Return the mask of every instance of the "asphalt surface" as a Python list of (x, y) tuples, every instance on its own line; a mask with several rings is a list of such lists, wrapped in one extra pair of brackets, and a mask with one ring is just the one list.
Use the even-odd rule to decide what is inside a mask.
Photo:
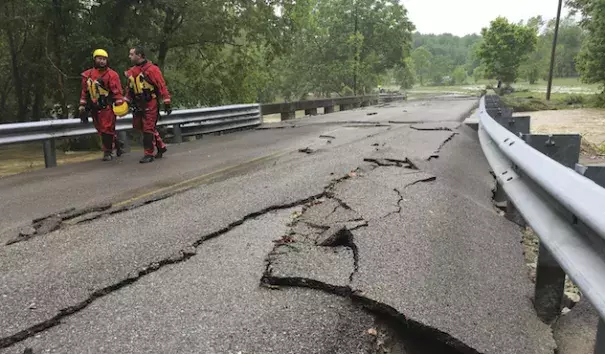
[(213, 174), (214, 180), (248, 172), (260, 167), (274, 156), (315, 144), (327, 142), (325, 138), (319, 138), (321, 134), (330, 135), (331, 130), (344, 126), (371, 127), (371, 125), (385, 125), (382, 130), (401, 122), (440, 120), (444, 117), (452, 118), (450, 110), (462, 116), (468, 108), (468, 100), (459, 99), (452, 102), (440, 100), (415, 102), (381, 107), (370, 107), (276, 124), (269, 124), (254, 132), (242, 132), (218, 136), (205, 136), (202, 140), (179, 145), (169, 145), (169, 151), (161, 161), (144, 165), (138, 164), (139, 154), (131, 153), (109, 163), (92, 161), (0, 178), (0, 208), (3, 212), (0, 221), (0, 245), (10, 240), (34, 219), (72, 207), (78, 208), (110, 202), (120, 202), (171, 185), (207, 174)]
[[(26, 347), (38, 352), (76, 353), (157, 352), (251, 353), (373, 353), (389, 350), (393, 353), (552, 353), (554, 346), (551, 331), (536, 318), (530, 302), (530, 286), (525, 272), (519, 231), (491, 208), (491, 176), (475, 136), (459, 123), (477, 100), (446, 99), (375, 107), (265, 126), (263, 130), (233, 134), (170, 147), (173, 155), (147, 168), (134, 163), (133, 156), (104, 169), (98, 161), (0, 180), (0, 192), (7, 193), (14, 210), (1, 217), (7, 231), (27, 224), (29, 219), (72, 207), (134, 199), (202, 175), (233, 166), (242, 166), (197, 182), (197, 187), (148, 204), (73, 225), (8, 246), (0, 245), (0, 314), (0, 352), (22, 353)], [(117, 188), (102, 194), (96, 183), (115, 177)], [(258, 163), (253, 159), (274, 154)], [(115, 172), (131, 178), (116, 178)]]
[(596, 311), (586, 299), (582, 299), (578, 304), (576, 304), (570, 312), (560, 317), (553, 327), (554, 337), (556, 341), (559, 354), (592, 354), (595, 350), (596, 335), (599, 316)]

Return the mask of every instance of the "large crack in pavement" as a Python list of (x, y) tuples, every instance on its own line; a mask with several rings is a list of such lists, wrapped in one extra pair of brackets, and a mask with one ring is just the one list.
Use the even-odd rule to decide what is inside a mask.
[[(205, 241), (222, 235), (241, 225), (248, 220), (256, 218), (269, 212), (303, 206), (303, 212), (292, 224), (291, 232), (280, 240), (276, 240), (274, 249), (266, 258), (266, 269), (261, 280), (261, 285), (273, 288), (281, 286), (313, 288), (349, 299), (391, 325), (391, 328), (398, 328), (415, 336), (423, 336), (441, 348), (434, 353), (479, 353), (477, 351), (447, 333), (409, 318), (403, 313), (385, 303), (360, 294), (352, 285), (359, 268), (359, 251), (355, 242), (355, 231), (368, 226), (368, 219), (345, 199), (339, 198), (336, 192), (337, 186), (352, 179), (365, 178), (372, 172), (403, 170), (412, 180), (400, 182), (402, 187), (391, 189), (397, 196), (396, 206), (401, 214), (403, 197), (401, 190), (422, 182), (430, 182), (435, 180), (434, 176), (428, 177), (406, 158), (402, 160), (374, 159), (364, 159), (371, 164), (369, 169), (359, 168), (340, 178), (333, 181), (319, 194), (283, 205), (275, 205), (247, 215), (219, 230), (202, 236), (194, 242), (171, 256), (132, 272), (128, 277), (114, 284), (95, 291), (85, 300), (62, 310), (55, 316), (8, 337), (0, 339), (0, 348), (5, 348), (61, 323), (61, 320), (82, 310), (96, 300), (129, 285), (167, 265), (183, 262), (196, 255), (196, 249)], [(273, 268), (284, 254), (297, 256), (303, 254), (309, 256), (306, 260), (323, 260), (327, 258), (337, 264), (342, 264), (343, 259), (347, 265), (330, 275), (339, 281), (324, 280), (305, 274), (281, 275)], [(324, 208), (328, 216), (321, 220), (308, 219), (309, 214), (319, 207)], [(455, 136), (455, 132), (441, 144), (440, 149)], [(375, 181), (381, 175), (373, 177)]]
[[(297, 206), (317, 204), (317, 200), (324, 198), (330, 198), (338, 203), (338, 208), (334, 209), (334, 214), (339, 208), (348, 212), (353, 211), (348, 205), (334, 196), (334, 187), (344, 181), (358, 175), (361, 170), (357, 169), (333, 181), (325, 187), (322, 193), (288, 203), (270, 206), (259, 211), (250, 213), (241, 218), (218, 230), (200, 237), (194, 242), (166, 258), (152, 262), (140, 268), (129, 273), (125, 278), (105, 287), (92, 291), (87, 298), (71, 306), (62, 309), (54, 316), (11, 335), (0, 338), (0, 348), (6, 348), (33, 336), (37, 333), (44, 331), (60, 324), (61, 320), (84, 309), (96, 300), (134, 283), (143, 277), (160, 269), (165, 266), (183, 262), (194, 256), (197, 248), (206, 241), (224, 234), (243, 224), (247, 221), (273, 211), (293, 208)], [(55, 230), (62, 226), (62, 222), (82, 218), (78, 222), (87, 222), (104, 216), (123, 212), (167, 198), (182, 191), (178, 191), (149, 198), (145, 200), (115, 208), (110, 205), (105, 205), (81, 209), (70, 208), (64, 211), (34, 220), (34, 224), (50, 219), (55, 220), (59, 225)], [(349, 224), (353, 230), (368, 224), (359, 217), (349, 215), (347, 219), (342, 221)], [(350, 249), (357, 259), (357, 251), (352, 240), (351, 245), (343, 246)], [(346, 279), (353, 280), (352, 273)]]
[[(368, 172), (360, 167), (345, 177), (335, 181), (326, 190), (325, 198), (304, 206), (303, 210), (291, 224), (290, 232), (275, 243), (274, 249), (267, 255), (265, 271), (260, 280), (260, 285), (272, 289), (283, 287), (299, 287), (315, 289), (346, 298), (369, 312), (386, 323), (396, 332), (424, 338), (428, 344), (417, 353), (468, 353), (477, 354), (477, 351), (447, 333), (413, 320), (386, 304), (364, 296), (351, 286), (359, 269), (359, 250), (355, 242), (354, 231), (369, 226), (363, 215), (337, 197), (337, 187), (341, 184), (352, 183), (356, 179), (370, 178), (371, 172), (383, 169), (401, 168), (412, 171), (406, 172), (407, 180), (400, 182), (404, 188), (420, 183), (432, 182), (437, 178), (419, 171), (407, 160), (389, 161), (378, 159), (363, 159), (371, 164)], [(401, 202), (405, 199), (397, 187), (392, 190), (398, 195), (397, 214), (402, 211)], [(352, 213), (361, 215), (354, 219), (361, 223), (354, 226), (350, 224)], [(347, 267), (351, 270), (348, 276), (343, 268)]]
[(7, 246), (21, 242), (27, 241), (36, 237), (44, 236), (68, 227), (93, 221), (104, 217), (122, 213), (153, 203), (166, 199), (187, 190), (187, 188), (170, 192), (158, 194), (141, 200), (129, 203), (123, 205), (119, 204), (105, 203), (82, 208), (71, 208), (31, 220), (31, 226), (23, 227), (17, 236), (6, 243)]
[(288, 209), (302, 205), (306, 205), (318, 199), (325, 197), (326, 192), (325, 189), (322, 193), (306, 198), (294, 201), (290, 203), (270, 206), (261, 210), (248, 214), (225, 227), (211, 233), (199, 237), (196, 241), (172, 255), (168, 257), (148, 264), (140, 268), (129, 273), (128, 276), (108, 286), (92, 291), (90, 295), (85, 299), (71, 306), (59, 310), (57, 314), (49, 319), (31, 326), (12, 335), (0, 338), (0, 348), (6, 348), (33, 336), (37, 333), (44, 331), (60, 324), (61, 320), (82, 310), (88, 306), (96, 300), (123, 288), (134, 283), (143, 277), (154, 272), (166, 266), (186, 261), (197, 253), (196, 249), (206, 241), (220, 236), (243, 224), (247, 221), (268, 213), (279, 210)]
[[(460, 133), (454, 132), (447, 137), (433, 153), (426, 160), (426, 161), (430, 161), (434, 159), (438, 159), (440, 157), (440, 153), (441, 151), (446, 145), (448, 143), (457, 135)], [(429, 129), (434, 131), (440, 131), (445, 129)], [(427, 130), (429, 130), (428, 129), (424, 129)]]

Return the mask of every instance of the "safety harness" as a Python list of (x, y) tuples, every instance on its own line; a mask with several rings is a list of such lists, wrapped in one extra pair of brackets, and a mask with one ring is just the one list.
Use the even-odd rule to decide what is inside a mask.
[(135, 77), (129, 75), (129, 85), (134, 95), (134, 98), (138, 100), (144, 100), (145, 102), (149, 102), (154, 99), (158, 96), (156, 87), (147, 76), (146, 73), (148, 68), (146, 69), (141, 69), (141, 72)]
[(108, 72), (109, 71), (105, 71), (98, 79), (94, 80), (92, 78), (92, 69), (88, 75), (86, 82), (87, 86), (87, 92), (89, 101), (93, 104), (94, 108), (104, 109), (110, 104), (109, 100), (111, 93), (104, 85), (104, 79)]

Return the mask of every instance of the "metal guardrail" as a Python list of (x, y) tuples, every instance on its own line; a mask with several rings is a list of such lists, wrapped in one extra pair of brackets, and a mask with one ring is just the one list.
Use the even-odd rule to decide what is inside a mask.
[[(381, 95), (371, 96), (358, 96), (260, 105), (256, 104), (245, 104), (195, 109), (175, 110), (170, 116), (163, 116), (156, 125), (167, 127), (169, 135), (175, 143), (181, 143), (184, 136), (200, 135), (233, 130), (254, 128), (262, 124), (262, 114), (281, 114), (282, 120), (295, 118), (295, 111), (304, 110), (307, 115), (317, 115), (317, 108), (324, 108), (324, 113), (333, 113), (335, 106), (339, 106), (341, 111), (374, 104), (381, 102), (390, 102), (406, 99), (403, 95)], [(4, 124), (0, 124), (0, 146), (10, 144), (42, 141), (46, 167), (56, 167), (55, 139), (59, 139), (93, 134), (97, 133), (92, 123), (84, 124), (78, 119), (62, 119), (35, 122)], [(124, 132), (132, 129), (132, 115), (130, 114), (122, 118), (117, 118), (116, 129), (121, 134), (122, 140), (126, 141)]]
[[(595, 353), (605, 354), (605, 188), (584, 176), (586, 168), (576, 166), (577, 172), (546, 155), (562, 156), (548, 152), (556, 149), (557, 135), (548, 135), (545, 146), (538, 146), (548, 154), (542, 153), (532, 146), (529, 132), (521, 133), (507, 127), (505, 121), (514, 122), (511, 112), (501, 106), (497, 97), (483, 96), (477, 113), (480, 120), (478, 132), (483, 151), (497, 179), (497, 190), (505, 192), (507, 217), (523, 225), (527, 223), (539, 237), (540, 243), (537, 268), (534, 303), (538, 316), (545, 322), (550, 323), (560, 316), (566, 275), (570, 277), (600, 315), (595, 349)], [(565, 146), (560, 146), (559, 152), (565, 150)]]
[[(261, 117), (260, 104), (246, 104), (194, 109), (176, 110), (170, 115), (162, 117), (156, 125), (168, 127), (174, 142), (181, 143), (183, 136), (198, 134), (205, 134), (236, 129), (252, 128), (262, 124)], [(55, 139), (94, 134), (97, 133), (92, 123), (83, 124), (79, 119), (63, 119), (24, 123), (0, 124), (0, 145), (30, 142), (43, 141), (44, 154), (46, 167), (56, 167), (56, 156)], [(133, 129), (132, 124), (132, 115), (130, 114), (116, 120), (116, 130), (122, 132)], [(125, 141), (125, 133), (120, 133)]]
[[(0, 145), (37, 141), (93, 134), (97, 133), (92, 123), (84, 124), (78, 119), (60, 119), (44, 121), (21, 123), (0, 124)], [(237, 105), (196, 109), (176, 110), (169, 116), (164, 116), (158, 121), (157, 126), (181, 126), (187, 123), (194, 123), (205, 126), (222, 126), (228, 123), (237, 122), (245, 122), (251, 126), (260, 125), (260, 107), (257, 103), (248, 105)], [(132, 115), (129, 114), (121, 118), (117, 118), (116, 131), (132, 130)]]
[(333, 113), (336, 106), (339, 106), (340, 111), (350, 110), (350, 109), (374, 105), (383, 102), (389, 102), (405, 100), (407, 96), (403, 95), (379, 94), (381, 95), (359, 96), (321, 99), (279, 103), (265, 104), (262, 105), (262, 111), (263, 115), (274, 114), (281, 114), (281, 120), (287, 120), (295, 118), (295, 111), (304, 110), (306, 115), (318, 115), (318, 108), (324, 108), (324, 114)]

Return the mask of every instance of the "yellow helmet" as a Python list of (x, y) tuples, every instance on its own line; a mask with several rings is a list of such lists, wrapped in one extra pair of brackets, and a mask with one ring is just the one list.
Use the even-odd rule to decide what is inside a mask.
[(108, 58), (108, 52), (103, 49), (96, 49), (93, 53), (93, 59), (98, 56), (99, 56), (103, 57)]
[(121, 103), (123, 104), (116, 106), (117, 105), (113, 105), (113, 111), (116, 115), (117, 116), (121, 117), (125, 115), (129, 112), (129, 108), (127, 103), (125, 102)]

